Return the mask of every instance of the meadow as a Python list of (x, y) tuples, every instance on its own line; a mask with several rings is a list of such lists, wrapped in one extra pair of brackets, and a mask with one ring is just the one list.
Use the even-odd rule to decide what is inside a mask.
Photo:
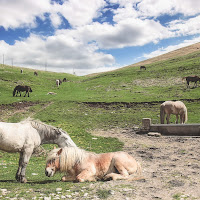
[[(22, 75), (19, 70), (22, 68), (5, 65), (0, 65), (0, 117), (1, 121), (10, 122), (18, 122), (23, 119), (29, 117), (40, 120), (46, 123), (63, 129), (68, 132), (75, 143), (80, 147), (96, 153), (122, 150), (124, 144), (116, 138), (95, 136), (89, 134), (93, 130), (102, 130), (134, 128), (135, 126), (140, 127), (142, 118), (151, 118), (153, 123), (159, 123), (159, 107), (162, 102), (168, 100), (180, 100), (184, 102), (188, 109), (188, 123), (200, 123), (199, 117), (200, 113), (199, 105), (200, 99), (200, 86), (194, 88), (192, 82), (190, 88), (187, 88), (186, 83), (182, 78), (189, 75), (200, 75), (200, 51), (180, 57), (175, 57), (167, 60), (146, 65), (147, 70), (140, 70), (139, 66), (133, 67), (123, 68), (119, 70), (93, 75), (80, 77), (64, 73), (56, 73), (44, 71), (38, 71), (38, 76), (34, 76), (34, 70), (24, 68)], [(0, 189), (4, 188), (9, 191), (6, 195), (7, 198), (22, 197), (25, 199), (44, 197), (53, 194), (58, 195), (59, 197), (73, 194), (78, 191), (80, 196), (84, 197), (86, 191), (90, 191), (89, 183), (80, 184), (66, 183), (59, 182), (61, 175), (59, 174), (52, 178), (46, 177), (44, 173), (45, 161), (45, 154), (37, 155), (33, 156), (28, 165), (26, 175), (28, 179), (28, 184), (21, 184), (15, 181), (15, 175), (18, 165), (19, 154), (10, 154), (0, 151)], [(31, 86), (33, 91), (29, 97), (13, 97), (12, 92), (14, 88), (18, 84)], [(58, 88), (55, 83), (55, 79), (62, 79), (66, 78), (68, 82), (63, 82)], [(52, 149), (54, 145), (43, 145), (45, 151)], [(104, 198), (103, 191), (99, 190), (96, 195), (100, 198)], [(62, 192), (58, 194), (57, 188), (61, 188)], [(48, 92), (53, 92), (57, 94), (49, 95)], [(173, 115), (171, 122), (176, 121)], [(78, 190), (82, 187), (82, 193)]]

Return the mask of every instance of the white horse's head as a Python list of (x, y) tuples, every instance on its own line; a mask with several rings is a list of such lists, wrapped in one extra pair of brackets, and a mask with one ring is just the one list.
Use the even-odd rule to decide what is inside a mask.
[(76, 145), (67, 133), (61, 129), (56, 129), (57, 135), (58, 136), (54, 139), (54, 143), (56, 143), (60, 148), (67, 147), (76, 147)]

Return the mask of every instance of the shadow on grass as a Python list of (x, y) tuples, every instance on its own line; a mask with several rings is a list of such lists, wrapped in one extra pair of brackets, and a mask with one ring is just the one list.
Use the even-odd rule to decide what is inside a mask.
[(61, 182), (58, 180), (44, 180), (42, 181), (29, 181), (25, 184), (45, 184), (52, 183)]
[(29, 181), (26, 183), (21, 183), (15, 180), (0, 180), (0, 183), (13, 183), (28, 184), (46, 184), (50, 183), (61, 182), (58, 180), (51, 180), (37, 181)]

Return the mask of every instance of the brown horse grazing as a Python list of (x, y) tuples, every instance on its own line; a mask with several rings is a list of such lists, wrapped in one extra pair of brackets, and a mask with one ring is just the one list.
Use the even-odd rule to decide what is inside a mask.
[(35, 70), (34, 75), (38, 76), (38, 74)]
[(145, 71), (146, 69), (146, 67), (144, 66), (140, 66), (140, 70), (144, 69)]
[(180, 115), (180, 123), (183, 124), (186, 122), (187, 122), (188, 117), (187, 116), (187, 109), (184, 103), (180, 101), (165, 101), (165, 102), (161, 104), (160, 109), (160, 120), (161, 124), (165, 124), (164, 123), (165, 114), (167, 114), (166, 121), (167, 119), (167, 124), (169, 124), (170, 115), (173, 114), (177, 115), (176, 116), (176, 124), (178, 124), (178, 115)]
[[(16, 97), (19, 92), (21, 98), (21, 92), (27, 91), (26, 92), (24, 96), (25, 97), (28, 92), (28, 98), (29, 96), (29, 92), (32, 92), (32, 90), (30, 86), (23, 86), (19, 85), (15, 87), (13, 91), (13, 98), (15, 95), (16, 94)], [(17, 94), (15, 93), (17, 92)]]
[(57, 171), (63, 172), (67, 174), (62, 177), (61, 181), (74, 181), (81, 182), (90, 181), (105, 180), (109, 180), (126, 179), (130, 181), (144, 179), (141, 175), (142, 170), (140, 164), (131, 156), (125, 152), (114, 152), (99, 154), (88, 152), (84, 150), (77, 147), (69, 147), (65, 148), (60, 148), (52, 150), (48, 155), (47, 160), (45, 171), (46, 176), (50, 177), (54, 175)]
[(189, 86), (189, 82), (194, 82), (194, 88), (196, 86), (197, 88), (197, 81), (199, 81), (200, 83), (200, 77), (196, 76), (186, 76), (188, 77), (183, 77), (182, 80), (185, 79), (186, 79), (187, 85), (188, 88)]

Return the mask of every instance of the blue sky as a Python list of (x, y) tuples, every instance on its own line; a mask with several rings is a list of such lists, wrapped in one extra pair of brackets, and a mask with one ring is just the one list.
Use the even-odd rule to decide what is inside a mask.
[(48, 71), (72, 73), (74, 72), (78, 75), (83, 75), (116, 69), (125, 66), (189, 45), (200, 41), (200, 1), (194, 0), (89, 0), (43, 0), (39, 1), (33, 0), (0, 0), (0, 63), (4, 62), (5, 64), (37, 69), (41, 70), (45, 70), (45, 66)]

